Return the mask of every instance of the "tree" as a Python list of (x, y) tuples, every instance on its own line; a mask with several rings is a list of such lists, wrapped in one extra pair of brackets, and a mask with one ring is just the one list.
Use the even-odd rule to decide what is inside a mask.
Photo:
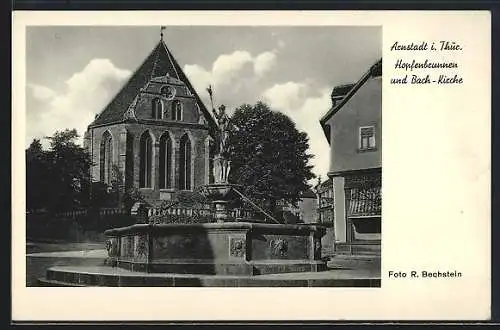
[(50, 142), (50, 150), (43, 150), (40, 141), (35, 139), (26, 151), (27, 159), (27, 203), (28, 209), (37, 209), (44, 208), (54, 212), (70, 210), (88, 204), (89, 200), (88, 188), (90, 184), (90, 171), (91, 160), (86, 150), (75, 143), (78, 136), (76, 129), (55, 132), (52, 137), (46, 137)]
[(27, 211), (33, 212), (34, 211), (46, 208), (48, 201), (50, 185), (48, 181), (47, 160), (47, 156), (43, 149), (39, 139), (34, 139), (30, 145), (26, 150), (26, 181), (27, 185), (26, 188), (26, 205)]
[(85, 206), (88, 196), (83, 186), (90, 185), (90, 170), (91, 160), (89, 155), (85, 149), (75, 143), (78, 136), (76, 129), (65, 129), (67, 130), (55, 132), (52, 137), (47, 137), (50, 143), (49, 157), (51, 161), (51, 185), (55, 195), (53, 201), (52, 209), (59, 211), (70, 210), (80, 206)]
[(244, 186), (244, 193), (251, 198), (260, 202), (274, 213), (277, 201), (284, 201), (295, 205), (300, 199), (300, 193), (310, 189), (307, 181), (315, 177), (311, 171), (312, 167), (308, 162), (313, 156), (307, 153), (309, 146), (308, 137), (305, 132), (299, 132), (291, 119), (282, 113), (273, 111), (265, 103), (259, 102), (255, 106), (244, 104), (236, 110), (231, 119), (233, 126), (230, 136), (231, 156), (231, 164), (230, 181)]

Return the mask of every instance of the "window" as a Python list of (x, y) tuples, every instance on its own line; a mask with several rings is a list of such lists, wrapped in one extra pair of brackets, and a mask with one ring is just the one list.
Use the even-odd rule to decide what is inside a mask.
[(168, 93), (168, 88), (167, 86), (163, 86), (162, 88), (161, 86), (160, 93), (161, 95), (165, 97), (167, 97)]
[(171, 119), (174, 120), (182, 120), (182, 105), (178, 100), (174, 100), (172, 103), (171, 110)]
[(113, 155), (112, 136), (107, 130), (103, 135), (101, 142), (100, 151), (100, 180), (108, 185), (111, 184), (112, 178), (112, 153)]
[(160, 178), (160, 186), (159, 184), (160, 189), (167, 189), (172, 188), (172, 141), (168, 133), (165, 133), (160, 139), (160, 162), (159, 166), (160, 172), (159, 174)]
[(375, 149), (375, 127), (373, 126), (365, 126), (359, 128), (359, 149), (360, 151), (373, 150)]
[(152, 162), (152, 140), (148, 132), (144, 132), (141, 137), (140, 142), (140, 171), (139, 186), (142, 188), (150, 188), (152, 182), (151, 178)]
[(169, 100), (173, 99), (176, 93), (176, 89), (172, 86), (164, 86), (160, 89), (160, 93), (161, 95)]
[(155, 119), (159, 119), (163, 118), (163, 104), (161, 100), (157, 98), (154, 98), (152, 102), (152, 118)]
[(346, 208), (347, 215), (381, 215), (381, 174), (379, 173), (373, 173), (375, 174), (357, 175), (346, 176), (344, 186), (347, 205), (347, 210)]
[(191, 163), (191, 143), (189, 138), (187, 134), (184, 134), (180, 141), (180, 146), (179, 153), (180, 151), (179, 160), (179, 190), (191, 190), (191, 170), (192, 172)]

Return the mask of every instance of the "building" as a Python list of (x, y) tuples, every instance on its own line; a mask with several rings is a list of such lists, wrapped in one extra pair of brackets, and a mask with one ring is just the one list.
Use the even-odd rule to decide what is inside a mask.
[(317, 198), (317, 204), (318, 222), (321, 223), (333, 224), (333, 214), (334, 216), (333, 209), (333, 186), (332, 179), (328, 178), (327, 180), (320, 183), (316, 186)]
[(325, 235), (322, 239), (322, 254), (325, 256), (330, 256), (334, 254), (335, 238), (334, 216), (333, 207), (333, 188), (332, 179), (329, 178), (321, 183), (321, 178), (315, 188), (316, 194), (316, 210), (317, 222), (326, 227), (326, 231)]
[(335, 253), (366, 254), (379, 254), (381, 237), (381, 204), (382, 146), (382, 60), (378, 60), (355, 84), (338, 86), (333, 89), (332, 96), (332, 107), (323, 117), (320, 121), (327, 139), (331, 147), (329, 177), (332, 181), (333, 197), (333, 214), (335, 233)]
[(139, 189), (142, 195), (149, 201), (159, 201), (171, 199), (175, 191), (192, 191), (198, 186), (212, 182), (212, 137), (216, 124), (211, 114), (206, 108), (164, 41), (162, 36), (160, 41), (113, 99), (88, 127), (84, 137), (85, 145), (89, 152), (95, 165), (90, 169), (93, 180), (110, 184), (113, 180), (118, 181), (122, 192), (134, 187)]
[(291, 204), (283, 201), (278, 201), (277, 204), (281, 212), (282, 216), (287, 223), (312, 223), (317, 222), (316, 207), (316, 202), (317, 198), (315, 193), (310, 189), (300, 194), (299, 200), (295, 206)]

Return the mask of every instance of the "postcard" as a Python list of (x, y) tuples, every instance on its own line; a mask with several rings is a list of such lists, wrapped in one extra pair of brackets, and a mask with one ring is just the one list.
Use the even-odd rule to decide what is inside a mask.
[(490, 215), (491, 17), (489, 11), (258, 11), (17, 12), (13, 16), (13, 119), (12, 320), (61, 321), (283, 320), (488, 320), (491, 314)]

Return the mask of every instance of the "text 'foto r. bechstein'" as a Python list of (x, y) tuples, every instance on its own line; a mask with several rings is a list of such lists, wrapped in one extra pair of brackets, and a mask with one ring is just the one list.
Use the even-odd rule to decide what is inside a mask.
[[(382, 148), (382, 83), (381, 28), (359, 27), (212, 27), (126, 27), (30, 27), (27, 31), (27, 120), (30, 143), (27, 147), (27, 280), (29, 286), (219, 286), (228, 287), (269, 286), (380, 287)], [(352, 40), (372, 40), (365, 54), (355, 54), (339, 47), (348, 34)], [(66, 57), (46, 56), (49, 47), (66, 52)], [(50, 109), (43, 118), (30, 109), (35, 106)], [(75, 41), (87, 46), (75, 53), (71, 48)], [(93, 119), (85, 123), (83, 118), (91, 112)], [(136, 46), (129, 53), (130, 41)]]

